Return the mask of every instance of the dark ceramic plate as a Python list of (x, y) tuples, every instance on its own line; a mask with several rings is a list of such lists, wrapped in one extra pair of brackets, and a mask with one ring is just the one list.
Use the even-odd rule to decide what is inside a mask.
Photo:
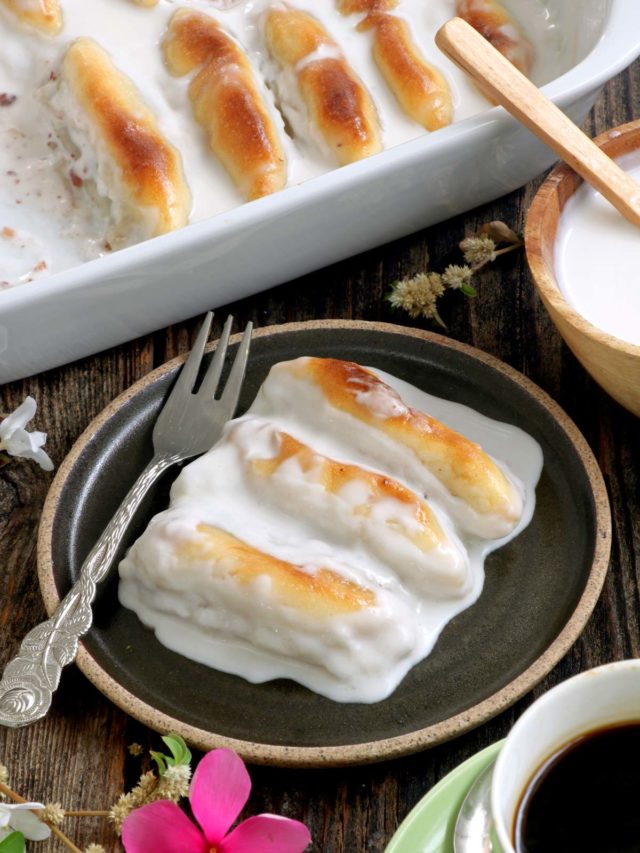
[[(390, 698), (372, 705), (335, 703), (285, 679), (257, 686), (198, 664), (165, 649), (132, 613), (118, 605), (116, 570), (98, 592), (94, 625), (79, 654), (78, 665), (103, 692), (127, 712), (159, 731), (177, 731), (202, 749), (226, 744), (253, 762), (309, 766), (366, 762), (412, 752), (455, 736), (490, 718), (524, 694), (552, 668), (580, 633), (598, 597), (606, 573), (610, 544), (610, 514), (601, 475), (585, 440), (557, 405), (523, 376), (481, 352), (428, 333), (388, 325), (330, 321), (263, 328), (255, 334), (239, 413), (249, 406), (272, 363), (306, 354), (344, 358), (383, 369), (437, 396), (464, 403), (493, 418), (518, 425), (535, 437), (544, 450), (544, 469), (537, 491), (537, 508), (530, 526), (514, 540), (488, 558), (484, 592), (477, 603), (451, 621), (430, 656), (414, 668)], [(47, 500), (39, 540), (39, 574), (46, 606), (50, 612), (77, 576), (82, 561), (150, 456), (152, 423), (183, 359), (175, 359), (152, 373), (111, 404), (82, 435), (60, 469)], [(168, 473), (136, 517), (123, 547), (131, 545), (153, 513), (166, 506), (175, 471)]]

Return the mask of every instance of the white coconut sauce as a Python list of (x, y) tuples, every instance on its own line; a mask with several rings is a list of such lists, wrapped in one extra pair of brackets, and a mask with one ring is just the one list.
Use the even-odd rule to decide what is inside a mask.
[[(556, 277), (562, 293), (572, 307), (594, 326), (628, 343), (640, 345), (640, 287), (638, 283), (640, 264), (640, 230), (629, 222), (596, 190), (584, 182), (568, 201), (560, 218), (556, 241), (554, 260)], [(640, 183), (640, 153), (634, 153), (620, 159), (619, 164)]]
[[(0, 5), (0, 171), (0, 226), (29, 236), (24, 245), (0, 241), (0, 288), (31, 281), (36, 275), (60, 271), (109, 252), (104, 210), (97, 209), (91, 193), (70, 181), (70, 165), (51, 122), (47, 101), (55, 87), (50, 83), (70, 42), (81, 36), (92, 36), (108, 51), (117, 67), (131, 78), (158, 119), (162, 131), (182, 155), (187, 180), (193, 195), (192, 223), (221, 213), (243, 202), (227, 174), (208, 149), (205, 134), (193, 117), (187, 93), (190, 77), (173, 78), (163, 65), (160, 44), (171, 16), (178, 7), (187, 6), (207, 12), (217, 19), (246, 49), (265, 86), (264, 90), (285, 145), (291, 187), (329, 170), (335, 165), (300, 109), (294, 86), (267, 56), (259, 24), (261, 13), (272, 0), (254, 0), (227, 8), (210, 0), (162, 0), (152, 8), (139, 7), (131, 0), (63, 0), (65, 27), (56, 38), (43, 36), (22, 25)], [(401, 111), (371, 57), (371, 34), (355, 31), (360, 16), (340, 16), (332, 0), (292, 0), (291, 5), (310, 11), (321, 20), (371, 92), (382, 122), (384, 147), (388, 148), (422, 135), (425, 131)], [(396, 13), (409, 19), (415, 38), (429, 61), (441, 68), (451, 86), (456, 121), (489, 108), (488, 104), (463, 74), (438, 51), (433, 42), (434, 32), (454, 13), (455, 0), (401, 0)], [(537, 83), (547, 82), (566, 69), (567, 59), (559, 29), (543, 0), (512, 0), (505, 4), (513, 11), (537, 49), (533, 78)], [(287, 136), (279, 109), (283, 104), (296, 139)], [(83, 152), (85, 165), (91, 165), (91, 151)], [(274, 91), (282, 101), (276, 105)]]
[[(440, 503), (430, 502), (445, 532), (464, 555), (466, 576), (462, 586), (457, 579), (421, 579), (391, 553), (400, 541), (383, 530), (391, 509), (383, 504), (376, 519), (379, 546), (349, 532), (348, 519), (331, 519), (332, 506), (326, 504), (327, 519), (316, 518), (323, 506), (292, 513), (286, 511), (287, 501), (269, 500), (242, 473), (237, 454), (228, 447), (218, 447), (185, 468), (174, 485), (170, 510), (157, 516), (121, 564), (120, 601), (135, 612), (166, 647), (207, 665), (258, 683), (281, 677), (293, 679), (318, 693), (340, 702), (377, 702), (391, 694), (412, 666), (429, 654), (447, 622), (475, 602), (483, 590), (485, 556), (518, 535), (530, 523), (535, 507), (535, 488), (542, 469), (542, 451), (537, 442), (520, 429), (492, 420), (465, 406), (439, 399), (383, 372), (375, 371), (410, 407), (425, 411), (482, 446), (509, 474), (525, 498), (522, 515), (513, 532), (500, 539), (482, 540), (458, 528)], [(199, 585), (206, 566), (179, 566), (171, 561), (176, 543), (191, 536), (201, 522), (218, 526), (254, 547), (311, 571), (325, 567), (376, 593), (376, 606), (355, 613), (318, 620), (293, 608), (270, 607), (270, 579), (264, 576), (239, 591), (237, 584)], [(272, 421), (302, 442), (342, 462), (358, 462), (359, 434), (346, 441), (330, 437), (286, 412)], [(255, 431), (251, 452), (258, 457), (273, 456), (267, 431)], [(294, 486), (301, 503), (309, 498), (292, 471)], [(357, 488), (340, 496), (343, 500), (358, 502)], [(251, 409), (242, 420), (252, 430)]]

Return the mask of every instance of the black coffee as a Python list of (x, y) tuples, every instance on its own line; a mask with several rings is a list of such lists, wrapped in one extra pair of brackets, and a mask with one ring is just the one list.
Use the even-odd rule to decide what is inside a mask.
[(595, 730), (567, 744), (548, 759), (539, 769), (529, 783), (518, 806), (514, 835), (514, 847), (518, 853), (640, 853), (640, 722)]

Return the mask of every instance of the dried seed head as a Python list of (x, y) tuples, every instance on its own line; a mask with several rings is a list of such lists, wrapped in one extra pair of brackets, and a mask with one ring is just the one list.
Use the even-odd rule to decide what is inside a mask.
[(442, 280), (445, 286), (452, 289), (460, 289), (469, 285), (473, 272), (469, 266), (449, 265), (442, 274)]
[(160, 780), (157, 787), (155, 798), (160, 799), (168, 799), (176, 802), (182, 798), (188, 795), (191, 776), (191, 769), (189, 765), (178, 765), (176, 766), (169, 766)]
[(40, 819), (54, 826), (59, 826), (65, 818), (65, 811), (61, 803), (55, 802), (57, 803), (47, 803), (42, 811), (39, 815)]
[(387, 298), (391, 305), (395, 308), (400, 308), (404, 310), (414, 319), (421, 317), (436, 320), (440, 325), (445, 326), (437, 310), (437, 300), (443, 293), (445, 288), (440, 274), (432, 272), (418, 274), (410, 279), (405, 279), (394, 284), (390, 293)]
[(485, 235), (468, 237), (461, 241), (460, 248), (463, 252), (465, 261), (471, 266), (476, 268), (494, 260), (496, 256), (496, 246), (493, 240)]

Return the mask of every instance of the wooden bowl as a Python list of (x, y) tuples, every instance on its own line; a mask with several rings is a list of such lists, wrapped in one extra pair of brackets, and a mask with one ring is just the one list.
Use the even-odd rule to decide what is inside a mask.
[[(566, 164), (561, 164), (552, 171), (536, 195), (528, 213), (525, 231), (525, 241), (527, 260), (537, 289), (547, 310), (565, 342), (595, 381), (616, 400), (635, 415), (640, 417), (640, 346), (625, 342), (599, 329), (575, 311), (563, 296), (555, 276), (554, 254), (559, 218), (568, 200), (582, 183), (582, 179)], [(594, 140), (610, 157), (617, 158), (640, 148), (640, 121), (636, 120), (603, 133)]]

